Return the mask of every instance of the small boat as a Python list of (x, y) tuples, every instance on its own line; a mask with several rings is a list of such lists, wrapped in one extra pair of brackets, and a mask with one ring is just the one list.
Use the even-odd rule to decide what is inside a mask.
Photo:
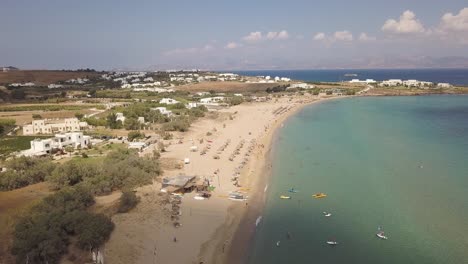
[(381, 239), (386, 240), (388, 239), (388, 237), (384, 235), (384, 232), (380, 232), (376, 234), (377, 237)]
[(282, 195), (281, 194), (280, 199), (291, 199), (291, 197), (289, 196)]
[(328, 241), (326, 242), (328, 245), (332, 245), (333, 246), (338, 244), (338, 242), (334, 241)]
[(256, 221), (255, 225), (258, 226), (262, 219), (262, 216), (259, 216), (256, 220)]
[(324, 216), (329, 217), (333, 214), (327, 212), (323, 212)]
[(297, 193), (300, 191), (296, 190), (298, 189), (292, 188), (288, 190), (288, 192), (293, 193)]
[(317, 194), (313, 194), (312, 197), (315, 198), (319, 199), (320, 198), (325, 198), (327, 195), (324, 193), (315, 193)]
[(277, 241), (276, 246), (279, 247), (280, 245), (280, 241)]
[(378, 232), (376, 234), (377, 237), (384, 240), (387, 240), (388, 238), (389, 237), (385, 236), (384, 232), (381, 227), (378, 227)]

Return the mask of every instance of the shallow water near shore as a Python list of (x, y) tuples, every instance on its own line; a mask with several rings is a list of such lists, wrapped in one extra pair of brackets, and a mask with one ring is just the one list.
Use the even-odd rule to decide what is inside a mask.
[[(267, 200), (262, 220), (258, 227), (247, 263), (302, 263), (322, 261), (328, 263), (465, 263), (468, 258), (468, 181), (468, 96), (443, 96), (352, 98), (326, 101), (308, 106), (287, 120), (276, 136), (273, 148), (273, 170), (267, 193)], [(375, 236), (379, 225), (385, 230), (388, 240), (380, 240)], [(311, 195), (318, 192), (325, 192), (328, 196), (322, 199), (314, 199)], [(326, 245), (326, 240), (336, 240), (339, 244), (335, 246)], [(280, 195), (292, 196), (289, 200), (279, 199)], [(296, 193), (287, 192), (292, 186), (300, 192)], [(326, 218), (322, 212), (329, 212), (333, 215)]]

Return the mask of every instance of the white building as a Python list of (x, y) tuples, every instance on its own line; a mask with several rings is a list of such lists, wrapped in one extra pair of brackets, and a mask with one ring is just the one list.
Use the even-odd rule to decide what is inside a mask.
[(402, 83), (404, 82), (400, 79), (389, 79), (391, 80), (386, 80), (379, 84), (379, 86), (396, 86), (404, 84)]
[(295, 84), (291, 84), (289, 88), (293, 88), (308, 89), (314, 88), (314, 86), (312, 85), (310, 85), (306, 83), (293, 83)]
[(145, 121), (144, 117), (138, 117), (138, 122), (141, 124), (145, 124)]
[(122, 114), (124, 113), (116, 113), (116, 121), (121, 121), (122, 124), (126, 123), (125, 122), (126, 117)]
[(150, 108), (150, 110), (154, 111), (158, 111), (162, 114), (166, 116), (172, 116), (172, 111), (166, 109), (168, 108), (165, 107), (158, 107), (154, 108)]
[(200, 99), (200, 104), (218, 104), (224, 101), (225, 99), (225, 97), (221, 96), (217, 96), (219, 97), (212, 97), (204, 98)]
[(376, 84), (374, 83), (378, 82), (373, 79), (359, 80), (361, 79), (351, 79), (353, 80), (349, 81), (349, 83), (354, 83), (369, 84)]
[(49, 89), (62, 88), (63, 86), (64, 85), (54, 84), (49, 84), (48, 87)]
[(189, 109), (198, 107), (198, 103), (194, 102), (190, 102), (186, 104), (186, 108)]
[(243, 94), (239, 93), (235, 93), (234, 96), (243, 97)]
[(59, 133), (64, 132), (80, 131), (85, 130), (89, 128), (87, 122), (81, 122), (76, 118), (68, 118), (61, 120), (33, 120), (31, 124), (23, 126), (23, 135), (47, 134)]
[(159, 103), (161, 104), (165, 104), (170, 105), (180, 103), (176, 100), (171, 98), (164, 98), (160, 100)]
[(197, 92), (196, 95), (199, 96), (205, 96), (211, 94), (208, 92)]
[(449, 83), (439, 83), (438, 82), (437, 87), (442, 88), (449, 88), (453, 86)]
[(18, 156), (40, 156), (44, 155), (51, 154), (53, 150), (59, 150), (64, 148), (68, 146), (75, 148), (81, 147), (82, 148), (87, 148), (91, 143), (91, 139), (89, 136), (85, 136), (82, 132), (67, 132), (69, 133), (56, 134), (55, 137), (47, 139), (35, 139), (30, 142), (31, 147), (27, 150), (22, 151)]

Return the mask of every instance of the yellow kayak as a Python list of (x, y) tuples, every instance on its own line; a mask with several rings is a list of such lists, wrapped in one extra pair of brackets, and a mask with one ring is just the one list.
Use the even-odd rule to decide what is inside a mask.
[(283, 199), (291, 199), (291, 197), (289, 196), (281, 195), (280, 198)]
[(318, 199), (319, 198), (325, 198), (327, 195), (323, 193), (316, 193), (318, 194), (314, 194), (311, 196)]

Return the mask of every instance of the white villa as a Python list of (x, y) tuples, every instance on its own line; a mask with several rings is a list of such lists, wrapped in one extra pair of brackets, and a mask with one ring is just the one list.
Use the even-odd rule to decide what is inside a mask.
[(221, 96), (217, 96), (219, 97), (212, 97), (204, 98), (200, 99), (200, 104), (205, 104), (217, 105), (225, 100), (225, 97)]
[(353, 80), (349, 81), (349, 83), (358, 83), (373, 84), (377, 83), (378, 82), (373, 79), (359, 80), (361, 79), (351, 79)]
[(165, 104), (170, 105), (179, 103), (180, 102), (176, 100), (171, 98), (164, 98), (160, 100), (159, 103), (161, 104)]
[(438, 82), (437, 87), (442, 88), (449, 88), (453, 86), (449, 83), (439, 83)]
[(67, 132), (69, 133), (56, 134), (55, 137), (46, 139), (35, 139), (30, 142), (31, 148), (27, 150), (22, 151), (18, 156), (40, 156), (44, 155), (51, 154), (53, 150), (57, 150), (62, 149), (68, 146), (75, 148), (81, 147), (82, 148), (87, 148), (91, 144), (91, 140), (90, 136), (86, 136), (81, 132)]
[(116, 113), (116, 121), (121, 121), (123, 125), (125, 122), (126, 117), (122, 114), (124, 113)]
[(85, 130), (89, 127), (87, 122), (81, 122), (76, 118), (67, 118), (62, 120), (36, 120), (32, 121), (32, 124), (23, 126), (23, 135), (47, 134), (60, 133), (65, 132), (80, 131)]
[(433, 84), (432, 82), (428, 82), (415, 80), (405, 80), (404, 82), (403, 80), (403, 85), (407, 86), (408, 87), (417, 87), (428, 86), (432, 86)]
[(157, 107), (155, 108), (151, 108), (150, 110), (154, 111), (158, 111), (162, 114), (166, 116), (172, 116), (172, 112), (171, 110), (167, 110), (167, 108), (165, 107)]
[(388, 80), (383, 81), (378, 85), (381, 86), (396, 86), (404, 84), (402, 83), (404, 82), (400, 79), (390, 79)]
[(198, 106), (198, 103), (194, 102), (190, 102), (186, 104), (186, 108), (188, 109), (195, 108)]
[(309, 89), (314, 88), (314, 86), (312, 85), (310, 85), (306, 83), (293, 83), (295, 84), (291, 84), (289, 88), (294, 88)]
[(381, 86), (397, 86), (402, 85), (408, 87), (430, 87), (434, 85), (434, 83), (425, 81), (413, 80), (415, 79), (404, 80), (404, 81), (400, 79), (392, 79), (384, 81), (383, 81), (378, 85)]

